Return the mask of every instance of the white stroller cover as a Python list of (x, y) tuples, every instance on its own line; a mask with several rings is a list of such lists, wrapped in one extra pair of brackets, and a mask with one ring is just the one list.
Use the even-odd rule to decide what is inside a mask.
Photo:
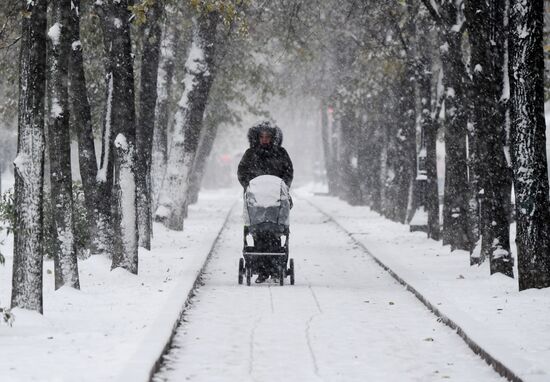
[(289, 226), (290, 198), (288, 187), (282, 179), (278, 177), (270, 175), (262, 175), (251, 180), (244, 194), (244, 221), (246, 226), (269, 222), (282, 225)]

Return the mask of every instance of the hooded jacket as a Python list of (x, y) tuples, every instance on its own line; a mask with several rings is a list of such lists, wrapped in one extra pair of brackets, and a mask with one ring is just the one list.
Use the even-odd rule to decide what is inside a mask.
[[(283, 135), (281, 129), (272, 125), (268, 122), (264, 122), (249, 129), (248, 136), (250, 147), (245, 153), (240, 162), (238, 168), (238, 180), (245, 189), (251, 180), (258, 176), (265, 175), (272, 175), (281, 178), (290, 188), (293, 178), (293, 167), (292, 162), (287, 152), (282, 146)], [(262, 131), (268, 131), (272, 137), (272, 143), (265, 146), (260, 145), (259, 140), (259, 136)]]

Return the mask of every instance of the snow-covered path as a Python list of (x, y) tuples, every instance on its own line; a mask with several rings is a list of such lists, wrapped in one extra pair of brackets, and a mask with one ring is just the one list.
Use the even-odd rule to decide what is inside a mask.
[(290, 255), (296, 262), (296, 285), (254, 284), (250, 287), (237, 284), (237, 263), (242, 247), (242, 226), (239, 208), (235, 209), (228, 226), (222, 235), (204, 277), (205, 285), (200, 288), (174, 339), (173, 348), (165, 358), (165, 362), (154, 381), (280, 381), (438, 381), (444, 379), (459, 381), (494, 381), (503, 380), (465, 345), (453, 331), (440, 323), (414, 296), (398, 284), (369, 257), (342, 231), (306, 202), (299, 199), (292, 213)]

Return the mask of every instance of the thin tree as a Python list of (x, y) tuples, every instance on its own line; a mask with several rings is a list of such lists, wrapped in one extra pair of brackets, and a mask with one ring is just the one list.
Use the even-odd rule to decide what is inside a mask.
[(480, 211), (481, 255), (479, 261), (490, 260), (490, 274), (497, 272), (513, 277), (513, 260), (510, 253), (508, 209), (511, 186), (511, 176), (505, 156), (504, 148), (505, 142), (505, 108), (502, 102), (503, 97), (505, 40), (504, 29), (506, 2), (500, 0), (484, 1), (480, 2), (469, 0), (465, 3), (465, 12), (468, 19), (469, 38), (471, 49), (472, 84), (473, 106), (473, 124), (474, 146), (476, 153), (476, 165), (477, 191), (480, 202)]
[(422, 134), (422, 138), (423, 147), (426, 151), (426, 178), (423, 198), (428, 217), (428, 237), (438, 241), (440, 237), (439, 206), (438, 175), (437, 172), (437, 155), (436, 148), (437, 142), (438, 124), (432, 116), (434, 106), (438, 102), (433, 102), (432, 91), (432, 52), (425, 47), (430, 47), (429, 40), (429, 34), (424, 31), (419, 34), (418, 41), (419, 47), (424, 47), (418, 50), (419, 54), (417, 69), (418, 88), (421, 110), (419, 115)]
[(517, 247), (519, 290), (550, 287), (550, 232), (548, 228), (550, 206), (546, 146), (544, 107), (544, 66), (543, 37), (544, 15), (543, 0), (511, 0), (509, 22), (509, 64), (511, 131), (511, 148), (516, 209), (517, 230), (516, 243)]
[(415, 17), (418, 12), (418, 8), (412, 0), (407, 0), (406, 7), (407, 11), (403, 12), (404, 26), (400, 28), (400, 22), (393, 21), (394, 27), (404, 50), (403, 65), (399, 80), (400, 97), (399, 127), (397, 140), (399, 151), (396, 160), (396, 172), (397, 187), (396, 214), (399, 222), (405, 223), (411, 220), (419, 198), (419, 190), (416, 185), (417, 159), (416, 136), (416, 100), (417, 74), (416, 68), (418, 59), (417, 46), (415, 39), (418, 34), (419, 25), (417, 27)]
[(69, 27), (71, 50), (69, 57), (69, 94), (71, 119), (77, 136), (78, 142), (79, 163), (84, 195), (84, 199), (87, 215), (86, 221), (89, 240), (86, 248), (93, 254), (98, 253), (100, 244), (98, 240), (98, 190), (97, 175), (98, 171), (92, 124), (91, 110), (84, 70), (82, 45), (80, 39), (80, 17), (81, 13), (80, 0), (71, 0), (70, 21)]
[(65, 285), (79, 289), (79, 281), (74, 230), (70, 149), (69, 114), (68, 85), (68, 68), (70, 47), (69, 23), (71, 0), (58, 0), (52, 7), (52, 20), (53, 24), (48, 31), (48, 35), (51, 45), (50, 105), (50, 121), (48, 131), (51, 185), (51, 201), (53, 217), (54, 233), (53, 243), (55, 276), (55, 288), (57, 289)]
[(445, 88), (445, 180), (443, 219), (443, 244), (450, 244), (452, 250), (459, 249), (471, 251), (473, 247), (473, 239), (470, 230), (469, 186), (466, 141), (467, 130), (466, 85), (467, 75), (462, 53), (463, 34), (466, 26), (463, 19), (462, 10), (463, 0), (422, 0), (439, 28), (441, 43), (440, 51), (443, 73), (443, 84)]
[(136, 178), (138, 209), (139, 242), (142, 247), (150, 250), (152, 233), (151, 190), (151, 169), (153, 142), (153, 135), (155, 120), (155, 107), (157, 100), (157, 81), (159, 66), (160, 47), (162, 34), (161, 25), (161, 14), (165, 3), (160, 0), (152, 1), (151, 7), (147, 9), (145, 22), (142, 27), (144, 44), (141, 67), (141, 76), (139, 96), (139, 117), (136, 129)]
[[(212, 150), (219, 126), (222, 121), (219, 120), (221, 116), (218, 110), (224, 110), (224, 105), (217, 105), (215, 107), (219, 108), (217, 111), (205, 112), (204, 127), (202, 130), (196, 156), (190, 178), (189, 185), (189, 196), (188, 200), (190, 205), (198, 201), (198, 197), (202, 181), (206, 168), (207, 160)], [(206, 107), (212, 108), (210, 105)]]
[(434, 53), (432, 39), (435, 35), (432, 31), (433, 24), (426, 10), (417, 6), (413, 0), (407, 0), (407, 16), (410, 23), (414, 22), (416, 27), (409, 26), (407, 34), (411, 48), (406, 51), (410, 55), (409, 50), (414, 52), (408, 64), (414, 72), (418, 112), (418, 125), (420, 129), (419, 165), (425, 173), (417, 179), (414, 198), (424, 210), (427, 215), (427, 236), (435, 240), (439, 240), (440, 233), (439, 216), (439, 204), (436, 147), (438, 127), (432, 115), (435, 104), (433, 94), (433, 59)]
[(331, 146), (329, 119), (329, 107), (326, 95), (322, 95), (319, 104), (319, 112), (321, 115), (320, 122), (321, 120), (321, 131), (323, 148), (323, 152), (328, 190), (328, 194), (334, 194), (336, 187), (335, 183), (333, 149)]
[(46, 37), (47, 19), (46, 14), (47, 0), (36, 0), (32, 2), (22, 1), (23, 7), (20, 59), (18, 136), (18, 153), (14, 162), (15, 176), (14, 202), (15, 206), (14, 249), (11, 306), (43, 312), (42, 286), (43, 265), (43, 211), (44, 151), (44, 117), (46, 74), (46, 54), (47, 44)]
[[(180, 19), (175, 12), (171, 8), (167, 8), (164, 20), (164, 29), (163, 33), (157, 83), (157, 99), (155, 111), (155, 122), (153, 134), (152, 164), (151, 175), (152, 210), (155, 211), (158, 204), (158, 199), (166, 170), (168, 154), (168, 137), (170, 117), (176, 102), (172, 102), (174, 90), (175, 68), (180, 56), (185, 56), (186, 49), (180, 49), (180, 38), (184, 35), (183, 40), (188, 40), (179, 28), (181, 24)], [(180, 50), (185, 53), (178, 54)], [(186, 28), (185, 31), (192, 28)]]
[(96, 11), (100, 17), (103, 35), (103, 39), (105, 50), (105, 81), (106, 89), (101, 142), (101, 151), (99, 165), (96, 178), (97, 182), (97, 219), (98, 229), (97, 242), (99, 247), (99, 251), (105, 253), (112, 253), (113, 249), (114, 231), (114, 221), (112, 215), (112, 196), (114, 172), (114, 156), (113, 152), (115, 119), (115, 96), (114, 75), (115, 65), (113, 57), (113, 46), (111, 40), (118, 32), (115, 28), (114, 23), (115, 17), (113, 11), (113, 6), (112, 1), (94, 3)]
[(112, 122), (114, 141), (114, 181), (112, 195), (112, 205), (114, 229), (112, 269), (121, 267), (136, 275), (138, 271), (138, 244), (137, 209), (135, 171), (135, 151), (136, 125), (134, 91), (134, 79), (131, 38), (130, 31), (130, 13), (128, 9), (128, 1), (120, 0), (115, 0), (109, 3), (112, 16), (109, 20), (112, 30), (115, 34), (111, 36), (111, 50), (109, 56), (111, 62), (113, 85)]

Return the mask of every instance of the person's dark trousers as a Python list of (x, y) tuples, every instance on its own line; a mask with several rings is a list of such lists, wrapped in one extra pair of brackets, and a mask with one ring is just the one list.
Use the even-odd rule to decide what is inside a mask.
[[(258, 232), (253, 235), (254, 244), (255, 248), (258, 252), (278, 252), (280, 245), (280, 235), (270, 232)], [(257, 259), (257, 264), (259, 268), (259, 273), (267, 277), (271, 275), (277, 275), (277, 268), (272, 257), (261, 257)]]

